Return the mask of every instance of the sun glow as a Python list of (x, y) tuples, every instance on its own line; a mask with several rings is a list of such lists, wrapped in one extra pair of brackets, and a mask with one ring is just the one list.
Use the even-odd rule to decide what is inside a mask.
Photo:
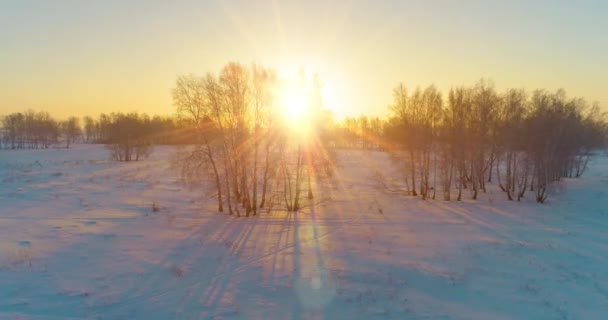
[(291, 122), (296, 122), (300, 119), (305, 116), (309, 108), (309, 104), (306, 95), (301, 92), (297, 92), (298, 90), (289, 90), (284, 94), (283, 101), (283, 106), (286, 119)]
[(283, 117), (288, 130), (300, 137), (306, 137), (310, 132), (310, 106), (308, 96), (301, 90), (290, 89), (283, 92), (282, 103)]
[(282, 86), (280, 92), (280, 99), (282, 116), (288, 129), (299, 136), (304, 136), (309, 133), (311, 124), (310, 111), (311, 107), (310, 90), (309, 76), (302, 69), (298, 72), (286, 73), (281, 74), (282, 80)]
[(292, 90), (288, 90), (285, 94), (283, 98), (283, 102), (284, 114), (285, 120), (290, 124), (295, 124), (302, 121), (307, 115), (309, 107), (308, 99), (305, 94), (299, 92), (295, 92)]
[(280, 79), (279, 100), (283, 121), (291, 132), (299, 136), (308, 136), (316, 125), (312, 122), (341, 119), (345, 116), (344, 108), (348, 105), (344, 99), (349, 96), (344, 89), (345, 80), (338, 76), (340, 73), (322, 64), (314, 65), (306, 65), (298, 67), (294, 64), (281, 64), (278, 69), (278, 75)]

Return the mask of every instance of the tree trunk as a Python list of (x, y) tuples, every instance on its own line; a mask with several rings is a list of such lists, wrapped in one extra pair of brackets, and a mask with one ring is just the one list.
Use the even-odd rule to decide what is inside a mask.
[(414, 151), (410, 149), (409, 154), (410, 152), (410, 167), (411, 171), (412, 187), (412, 194), (413, 196), (417, 196), (416, 187), (416, 175), (415, 160)]
[(270, 148), (270, 144), (268, 141), (266, 145), (265, 165), (262, 189), (262, 198), (260, 204), (260, 208), (264, 208), (266, 200), (266, 196), (268, 183), (269, 175), (269, 166)]
[(295, 198), (293, 204), (293, 211), (298, 211), (300, 207), (299, 201), (300, 195), (300, 190), (301, 168), (301, 145), (298, 146), (297, 161), (296, 171), (295, 190)]
[(207, 152), (208, 157), (212, 166), (214, 173), (218, 198), (218, 210), (219, 212), (223, 212), (223, 206), (222, 191), (219, 173), (216, 164), (211, 148), (210, 144), (206, 138), (205, 139), (204, 143), (206, 144)]

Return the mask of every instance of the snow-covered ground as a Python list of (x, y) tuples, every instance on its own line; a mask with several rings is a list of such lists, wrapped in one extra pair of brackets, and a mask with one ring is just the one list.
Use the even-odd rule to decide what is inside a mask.
[[(235, 218), (217, 213), (208, 193), (183, 186), (168, 161), (173, 149), (159, 146), (149, 160), (135, 163), (109, 162), (107, 152), (100, 146), (77, 146), (71, 150), (0, 151), (0, 319), (436, 319), (605, 319), (608, 305), (608, 158), (597, 156), (582, 179), (564, 181), (549, 202), (541, 206), (528, 199), (519, 203), (506, 201), (505, 196), (493, 188), (478, 201), (425, 201), (403, 195), (398, 177), (385, 153), (358, 151), (339, 151), (337, 176), (332, 184), (320, 184), (316, 200), (299, 213), (272, 212), (256, 218)], [(152, 210), (153, 202), (161, 209), (157, 213)]]

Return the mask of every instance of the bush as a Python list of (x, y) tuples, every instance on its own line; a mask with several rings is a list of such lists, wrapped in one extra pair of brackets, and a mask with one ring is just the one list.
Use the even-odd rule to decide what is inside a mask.
[(119, 161), (136, 161), (144, 159), (150, 155), (152, 151), (152, 146), (150, 138), (152, 134), (148, 118), (137, 114), (120, 114), (112, 114), (109, 125), (107, 147), (110, 150), (112, 159)]

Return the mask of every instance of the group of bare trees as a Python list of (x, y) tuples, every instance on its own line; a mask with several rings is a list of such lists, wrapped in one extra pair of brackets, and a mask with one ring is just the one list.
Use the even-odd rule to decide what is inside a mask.
[(288, 211), (295, 211), (301, 208), (304, 189), (308, 185), (308, 199), (313, 197), (311, 181), (320, 168), (327, 165), (325, 159), (330, 159), (318, 135), (323, 129), (317, 126), (320, 110), (320, 84), (317, 78), (302, 80), (309, 83), (304, 90), (310, 113), (298, 122), (298, 127), (308, 126), (306, 137), (294, 132), (281, 116), (279, 92), (285, 84), (273, 70), (258, 65), (246, 66), (236, 63), (229, 63), (223, 67), (218, 75), (208, 73), (202, 77), (191, 75), (178, 77), (173, 93), (173, 99), (180, 115), (196, 128), (194, 147), (178, 155), (177, 160), (185, 177), (196, 179), (210, 178), (217, 198), (218, 210), (241, 216), (256, 215), (260, 209), (282, 203)]
[[(127, 114), (121, 113), (112, 113), (108, 114), (102, 113), (96, 118), (88, 116), (83, 118), (82, 135), (83, 142), (88, 143), (96, 143), (105, 144), (116, 138), (112, 131), (117, 124), (115, 122), (126, 117), (137, 123), (137, 125), (130, 128), (129, 134), (133, 135), (145, 131), (146, 135), (146, 140), (153, 144), (166, 144), (168, 145), (192, 143), (194, 141), (193, 134), (193, 129), (190, 123), (183, 121), (171, 116), (162, 117), (160, 116), (150, 116), (144, 113), (131, 113)], [(122, 130), (129, 130), (129, 128), (125, 128)], [(135, 121), (131, 118), (138, 118)]]
[(2, 128), (0, 138), (0, 149), (46, 149), (54, 145), (58, 145), (61, 141), (65, 142), (66, 148), (69, 148), (71, 144), (80, 137), (81, 133), (78, 118), (71, 117), (64, 121), (58, 121), (51, 117), (48, 112), (36, 112), (29, 110), (25, 112), (12, 113), (2, 117)]
[(111, 156), (113, 160), (122, 161), (138, 161), (146, 157), (151, 153), (152, 149), (151, 137), (153, 133), (139, 114), (134, 113), (128, 114), (116, 113), (118, 114), (112, 114), (107, 123), (107, 130), (105, 138), (106, 147), (111, 151)]
[(394, 102), (391, 107), (392, 115), (384, 127), (385, 140), (392, 145), (392, 152), (406, 168), (408, 186), (412, 195), (419, 195), (424, 199), (436, 197), (437, 188), (442, 193), (445, 200), (450, 200), (452, 191), (457, 190), (457, 201), (463, 198), (463, 189), (469, 190), (472, 199), (477, 199), (479, 192), (486, 192), (486, 183), (495, 178), (500, 188), (509, 200), (520, 200), (528, 191), (535, 192), (535, 200), (542, 203), (546, 200), (548, 188), (563, 177), (579, 177), (585, 169), (593, 151), (606, 143), (606, 119), (597, 106), (589, 107), (583, 99), (569, 99), (562, 90), (552, 93), (537, 89), (530, 95), (525, 90), (510, 89), (503, 93), (498, 93), (492, 84), (482, 80), (473, 87), (451, 88), (445, 101), (439, 91), (433, 86), (409, 92), (402, 84), (394, 89)]
[(139, 160), (145, 158), (151, 151), (151, 146), (155, 144), (189, 144), (195, 142), (194, 130), (189, 122), (180, 120), (174, 117), (149, 116), (145, 114), (135, 113), (126, 114), (122, 113), (101, 114), (96, 118), (88, 116), (82, 118), (82, 123), (78, 117), (70, 117), (65, 120), (56, 120), (47, 112), (37, 112), (29, 110), (25, 112), (11, 113), (0, 118), (0, 149), (47, 149), (52, 146), (69, 148), (73, 143), (78, 142), (97, 144), (105, 144), (110, 151), (113, 160), (126, 161)]
[(186, 144), (194, 142), (194, 130), (191, 124), (186, 121), (180, 121), (172, 117), (149, 116), (145, 114), (135, 113), (113, 113), (109, 114), (102, 114), (96, 119), (89, 117), (84, 117), (83, 141), (87, 143), (98, 143), (105, 144), (106, 148), (110, 150), (112, 159), (119, 161), (138, 161), (148, 157), (152, 151), (153, 145), (166, 144)]

